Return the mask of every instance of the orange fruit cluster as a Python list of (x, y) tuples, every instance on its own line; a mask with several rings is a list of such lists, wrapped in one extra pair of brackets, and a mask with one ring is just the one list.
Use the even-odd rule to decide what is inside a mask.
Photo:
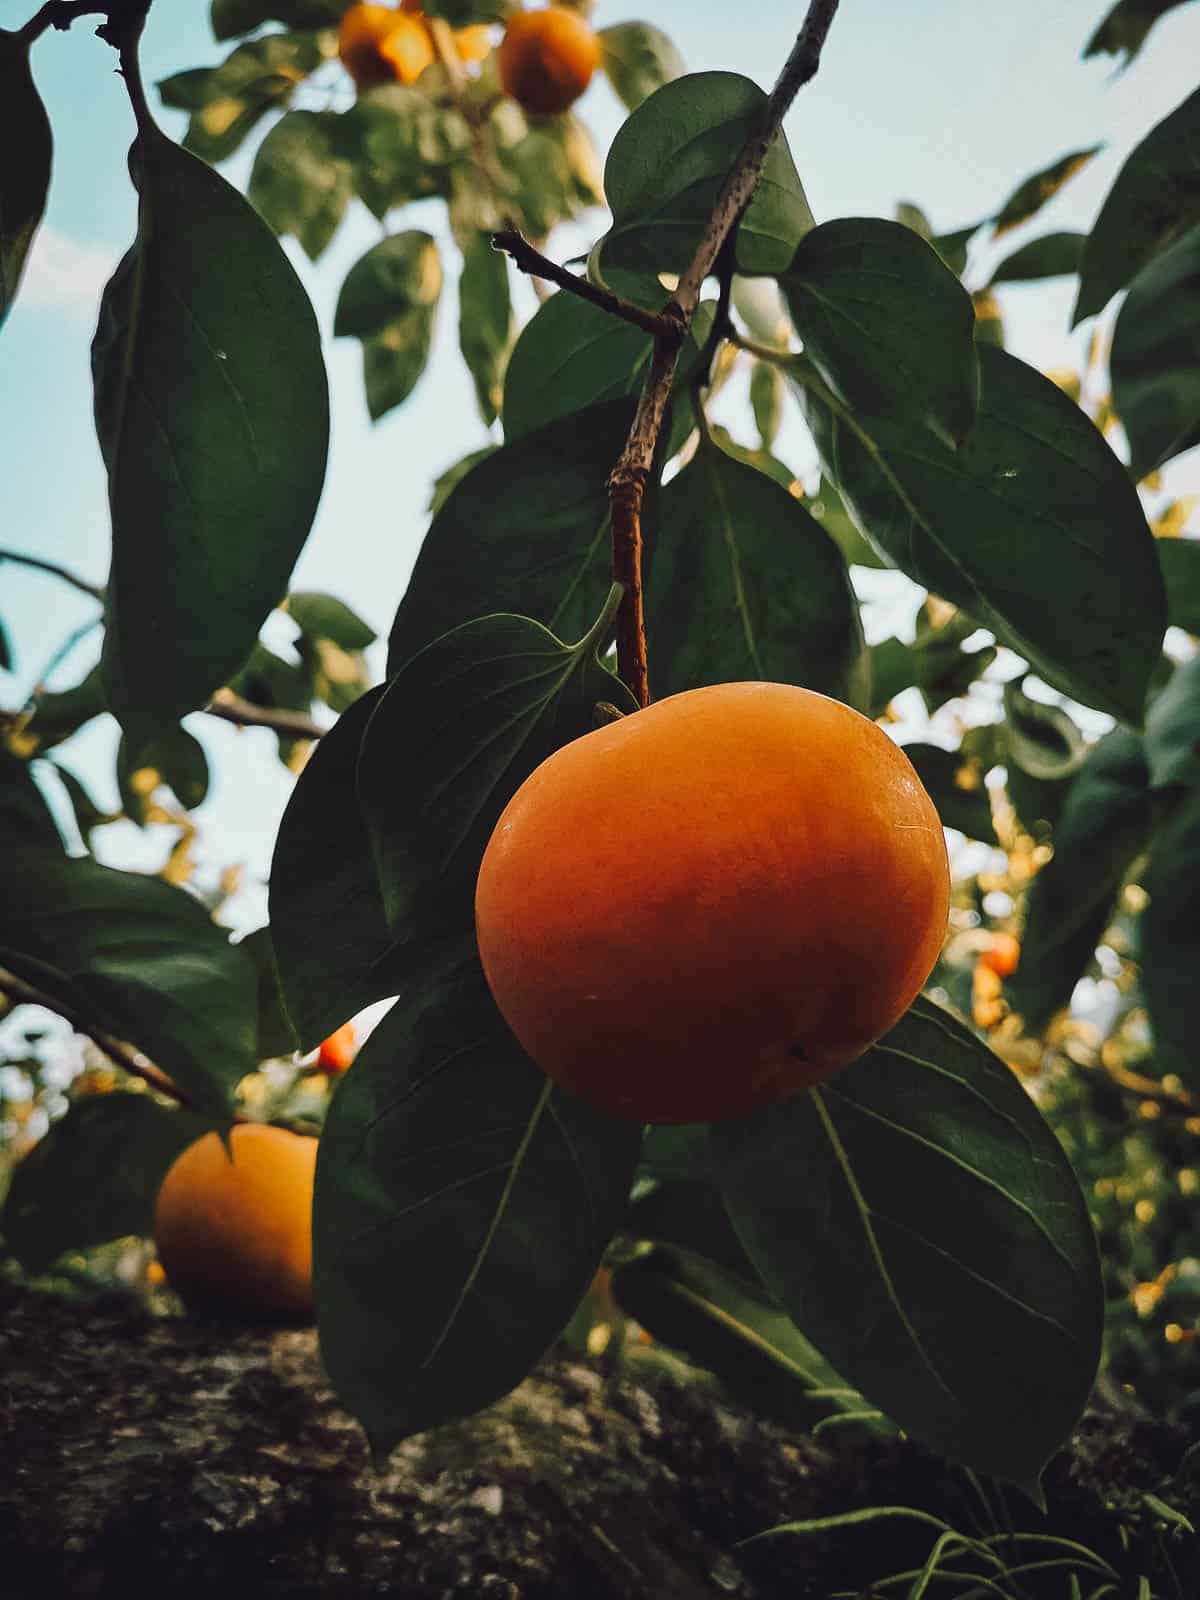
[[(342, 15), (339, 31), (339, 56), (359, 90), (390, 82), (412, 85), (437, 58), (430, 27), (419, 0), (403, 0), (399, 7), (373, 3), (355, 3)], [(491, 50), (491, 30), (485, 26), (474, 26), (455, 31), (454, 40), (460, 57), (466, 61), (481, 61)]]
[(482, 964), (496, 1003), (521, 1045), (553, 1080), (601, 1110), (648, 1123), (709, 1122), (744, 1114), (819, 1082), (863, 1053), (904, 1014), (935, 964), (948, 925), (949, 867), (942, 822), (906, 756), (875, 723), (839, 702), (794, 686), (750, 681), (681, 692), (558, 749), (525, 781), (503, 813), (486, 848), (476, 888), (476, 926)]
[(183, 1151), (166, 1174), (156, 1201), (153, 1238), (168, 1281), (193, 1311), (241, 1319), (306, 1320), (313, 1315), (311, 1222), (317, 1140), (263, 1124), (237, 1124), (231, 1131), (229, 1152), (215, 1132), (206, 1135)]

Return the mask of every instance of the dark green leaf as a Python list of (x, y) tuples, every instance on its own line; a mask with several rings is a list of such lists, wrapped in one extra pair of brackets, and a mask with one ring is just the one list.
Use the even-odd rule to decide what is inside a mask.
[(748, 1258), (729, 1218), (719, 1190), (713, 1183), (690, 1179), (652, 1183), (633, 1203), (622, 1226), (622, 1235), (630, 1241), (645, 1241), (702, 1258), (740, 1279), (743, 1288), (769, 1304), (772, 1299)]
[(286, 1011), (270, 926), (254, 930), (240, 941), (239, 946), (253, 961), (257, 977), (257, 1055), (260, 1060), (289, 1055), (299, 1047), (296, 1035)]
[(1121, 67), (1127, 66), (1140, 51), (1151, 28), (1166, 13), (1187, 0), (1117, 0), (1089, 40), (1084, 51), (1085, 58), (1101, 54), (1124, 55)]
[(249, 32), (266, 21), (278, 21), (293, 29), (303, 30), (335, 26), (354, 0), (211, 0), (211, 23), (215, 39), (223, 40)]
[(520, 616), (496, 615), (463, 624), (420, 651), (392, 678), (366, 729), (357, 766), (358, 795), (373, 848), (388, 922), (397, 937), (408, 939), (471, 931), (474, 925), (474, 891), (483, 852), (502, 810), (527, 776), (558, 747), (594, 729), (596, 703), (611, 703), (628, 712), (637, 705), (619, 680), (599, 663), (596, 652), (612, 625), (605, 617), (580, 644), (567, 647), (538, 623)]
[(498, 416), (503, 402), (505, 369), (513, 334), (513, 324), (507, 258), (492, 247), (489, 234), (475, 232), (463, 244), (463, 266), (459, 281), (459, 345), (474, 382), (477, 400), (484, 422), (490, 424)]
[(505, 378), (503, 416), (505, 435), (510, 443), (587, 407), (639, 392), (653, 343), (641, 330), (568, 293), (553, 294), (525, 325), (513, 349)]
[(1019, 970), (1010, 982), (1012, 1002), (1031, 1028), (1040, 1029), (1070, 998), (1108, 924), (1119, 888), (1130, 866), (1145, 844), (1150, 820), (1149, 777), (1141, 738), (1117, 729), (1096, 745), (1071, 783), (1054, 836), (1054, 856), (1035, 878), (1030, 895)]
[(863, 1407), (863, 1403), (800, 1332), (785, 1312), (746, 1290), (742, 1280), (684, 1251), (658, 1249), (617, 1268), (611, 1288), (618, 1305), (660, 1342), (684, 1352), (687, 1357), (714, 1372), (742, 1403), (791, 1427), (806, 1429), (823, 1416)]
[(979, 376), (973, 333), (975, 320), (969, 296), (932, 247), (905, 225), (876, 218), (844, 218), (815, 227), (803, 240), (781, 284), (806, 353), (834, 394), (854, 409), (871, 415), (919, 421), (948, 444), (957, 445), (971, 432), (978, 404)]
[(1180, 627), (1194, 634), (1200, 634), (1200, 539), (1164, 538), (1156, 540), (1156, 548), (1166, 587), (1168, 604), (1168, 619), (1171, 625)]
[(968, 836), (993, 845), (997, 843), (988, 791), (978, 766), (959, 751), (946, 750), (932, 744), (919, 742), (904, 745), (904, 753), (912, 763), (922, 783), (936, 806), (943, 824)]
[[(328, 394), (319, 333), (309, 300), (281, 249), (239, 194), (221, 177), (148, 125), (134, 147), (140, 187), (139, 236), (106, 289), (92, 354), (97, 428), (108, 473), (114, 537), (103, 667), (108, 701), (131, 737), (152, 737), (181, 714), (201, 705), (246, 661), (266, 616), (278, 602), (309, 531), (323, 483), (328, 441)], [(221, 240), (222, 271), (212, 271), (212, 240)]]
[(639, 1165), (639, 1177), (657, 1180), (677, 1179), (697, 1182), (711, 1176), (711, 1156), (708, 1137), (708, 1125), (703, 1124), (650, 1126), (646, 1129)]
[(1069, 153), (1025, 180), (1016, 188), (993, 218), (995, 238), (1027, 221), (1055, 196), (1067, 181), (1089, 163), (1103, 146), (1097, 145)]
[(1098, 1255), (1086, 1204), (1063, 1150), (1010, 1070), (950, 1014), (920, 998), (902, 1021), (862, 1058), (819, 1087), (763, 1112), (713, 1127), (729, 1213), (752, 1261), (802, 1331), (863, 1395), (907, 1431), (953, 1459), (1033, 1491), (1041, 1469), (1076, 1421), (1091, 1388), (1099, 1358), (1103, 1304)]
[(334, 41), (329, 34), (274, 33), (240, 45), (217, 68), (188, 70), (161, 81), (158, 86), (164, 105), (192, 112), (184, 147), (208, 162), (218, 162), (233, 154), (246, 136), (268, 111), (284, 106), (293, 92), (329, 55)]
[(1088, 750), (1084, 737), (1069, 715), (1060, 708), (1029, 699), (1019, 681), (1013, 680), (1004, 686), (1004, 703), (1007, 726), (1007, 754), (1028, 775), (1041, 781), (1056, 782), (1072, 777), (1084, 763)]
[(454, 488), (473, 468), (495, 452), (498, 447), (492, 443), (468, 454), (453, 464), (435, 479), (427, 509), (431, 517), (436, 517), (442, 509)]
[(130, 1040), (167, 1073), (200, 1109), (217, 1118), (227, 1117), (234, 1085), (255, 1067), (255, 972), (252, 964), (192, 896), (154, 877), (109, 869), (86, 857), (71, 859), (47, 850), (7, 849), (0, 853), (0, 960), (46, 991), (76, 1003), (110, 1032)]
[(458, 114), (451, 115), (434, 104), (423, 91), (395, 83), (378, 86), (358, 96), (353, 106), (328, 127), (340, 157), (351, 164), (355, 189), (373, 214), (381, 221), (392, 208), (414, 199), (447, 190), (449, 164), (462, 153), (460, 133), (469, 140), (469, 133)]
[(919, 655), (915, 648), (896, 637), (889, 637), (870, 648), (870, 673), (871, 695), (869, 714), (873, 719), (883, 716), (892, 700), (903, 691), (917, 684), (919, 672)]
[[(624, 444), (632, 416), (632, 404), (623, 400), (576, 413), (489, 454), (457, 483), (427, 532), (389, 639), (388, 674), (393, 676), (420, 648), (467, 620), (501, 610), (532, 617), (563, 637), (582, 637), (600, 610), (610, 583), (610, 532), (606, 479)], [(648, 494), (643, 531), (653, 530), (656, 497)]]
[(117, 780), (125, 815), (140, 826), (146, 825), (156, 792), (165, 784), (185, 809), (192, 810), (206, 799), (209, 785), (209, 769), (204, 749), (197, 739), (181, 726), (177, 726), (134, 748), (126, 738), (121, 739), (117, 755)]
[(1113, 334), (1111, 372), (1113, 401), (1130, 443), (1130, 475), (1139, 481), (1164, 462), (1195, 444), (1200, 421), (1200, 229), (1198, 225), (1163, 251), (1139, 272), (1121, 309)]
[(833, 483), (827, 478), (823, 478), (814, 494), (804, 502), (806, 507), (840, 548), (847, 563), (875, 570), (889, 570), (891, 565), (862, 533), (849, 515)]
[(49, 120), (31, 75), (28, 42), (18, 34), (0, 29), (0, 142), (5, 153), (0, 169), (0, 326), (6, 318), (14, 300), (31, 243), (44, 213), (52, 163), (52, 138)]
[(355, 791), (355, 768), (365, 724), (383, 692), (378, 688), (359, 699), (317, 744), (296, 785), (280, 823), (270, 875), (270, 926), (286, 1010), (303, 1050), (311, 1049), (366, 1006), (396, 994), (411, 966), (412, 958), (396, 948), (387, 926), (371, 848)]
[(356, 337), (363, 341), (364, 378), (369, 414), (374, 421), (407, 398), (424, 370), (431, 345), (433, 321), (442, 285), (442, 270), (436, 244), (430, 235), (416, 229), (385, 237), (353, 266), (342, 287), (335, 314), (334, 335)]
[(1200, 1053), (1197, 1048), (1196, 1015), (1196, 980), (1200, 965), (1200, 789), (1193, 788), (1182, 797), (1165, 824), (1156, 830), (1149, 869), (1143, 879), (1150, 901), (1140, 920), (1140, 949), (1141, 977), (1154, 1037), (1156, 1070), (1179, 1075), (1193, 1092), (1200, 1086)]
[(13, 755), (0, 742), (0, 839), (6, 848), (23, 847), (54, 849), (61, 848), (62, 840), (49, 808), (32, 774), (30, 763)]
[(793, 683), (865, 706), (869, 692), (865, 677), (867, 663), (856, 600), (840, 550), (800, 502), (765, 475), (733, 460), (712, 441), (702, 440), (695, 457), (663, 492), (658, 545), (646, 595), (651, 673), (656, 697), (723, 681), (764, 680)]
[[(645, 271), (683, 271), (693, 255), (732, 162), (762, 118), (767, 96), (751, 80), (726, 71), (684, 75), (656, 91), (623, 123), (610, 148), (603, 179), (615, 224), (596, 249), (604, 270), (622, 266)], [(745, 275), (774, 275), (785, 270), (814, 221), (785, 139), (780, 135), (771, 146), (760, 185), (737, 231), (736, 269)]]
[(42, 752), (67, 739), (89, 720), (104, 713), (108, 709), (103, 689), (100, 667), (92, 668), (81, 682), (67, 690), (45, 692), (34, 697), (33, 717), (23, 730), (23, 739), (36, 742), (36, 750)]
[(15, 670), (15, 659), (8, 632), (1, 620), (0, 623), (0, 670), (11, 672)]
[(927, 599), (918, 612), (913, 648), (916, 668), (916, 679), (927, 709), (931, 713), (950, 700), (967, 695), (972, 684), (987, 670), (996, 657), (996, 648), (987, 646), (969, 653), (961, 647), (978, 630), (974, 619), (962, 611), (956, 611), (947, 617)]
[(376, 632), (340, 599), (324, 593), (294, 591), (288, 595), (284, 608), (303, 633), (311, 637), (328, 639), (345, 651), (361, 651), (367, 649), (377, 638)]
[(1033, 778), (1013, 760), (1006, 764), (1005, 791), (1020, 824), (1030, 835), (1043, 836), (1057, 828), (1070, 786), (1070, 780), (1042, 780)]
[(918, 583), (956, 603), (1030, 662), (1045, 680), (1076, 699), (1139, 723), (1149, 677), (1159, 657), (1166, 605), (1155, 550), (1135, 488), (1101, 435), (1075, 404), (1043, 375), (999, 349), (980, 347), (982, 405), (968, 444), (955, 452), (927, 433), (880, 419), (851, 417), (810, 379), (799, 394), (826, 468), (860, 528)]
[(1005, 258), (994, 271), (991, 280), (992, 285), (1011, 282), (1036, 280), (1079, 272), (1086, 237), (1078, 232), (1061, 231), (1048, 234), (1029, 242)]
[(513, 1389), (565, 1326), (598, 1266), (626, 1205), (641, 1138), (640, 1126), (602, 1117), (556, 1088), (521, 1052), (497, 1012), (472, 954), (444, 967), (433, 984), (407, 991), (369, 1039), (335, 1094), (319, 1150), (314, 1218), (315, 1285), (322, 1358), (343, 1402), (361, 1420), (378, 1455), (414, 1433), (479, 1409)]
[(1085, 247), (1073, 324), (1102, 310), (1115, 292), (1127, 286), (1151, 258), (1200, 221), (1200, 92), (1199, 88), (1153, 128), (1129, 156), (1107, 196)]
[(682, 57), (669, 37), (653, 24), (641, 22), (629, 22), (600, 29), (596, 36), (601, 48), (601, 64), (616, 94), (628, 110), (632, 111), (661, 86), (682, 76), (687, 71)]
[(98, 806), (87, 789), (74, 772), (56, 763), (52, 763), (55, 774), (61, 781), (66, 791), (79, 832), (85, 846), (91, 849), (91, 833), (95, 828), (121, 820), (122, 812), (106, 812)]
[(210, 1124), (201, 1115), (164, 1107), (145, 1094), (116, 1092), (77, 1101), (17, 1166), (0, 1220), (6, 1246), (29, 1273), (45, 1272), (65, 1251), (79, 1251), (126, 1235), (151, 1235), (157, 1191), (170, 1166), (186, 1147), (202, 1136)]
[(931, 242), (946, 265), (957, 276), (961, 277), (966, 267), (970, 242), (986, 222), (978, 222), (955, 231), (934, 237)]
[(344, 215), (354, 189), (354, 170), (350, 161), (340, 154), (338, 121), (335, 112), (288, 111), (269, 132), (257, 150), (247, 189), (247, 197), (278, 235), (293, 234), (311, 260), (317, 260), (330, 243)]
[(1195, 656), (1177, 668), (1165, 687), (1152, 703), (1146, 721), (1145, 752), (1152, 788), (1159, 789), (1177, 784), (1200, 785), (1200, 656)]

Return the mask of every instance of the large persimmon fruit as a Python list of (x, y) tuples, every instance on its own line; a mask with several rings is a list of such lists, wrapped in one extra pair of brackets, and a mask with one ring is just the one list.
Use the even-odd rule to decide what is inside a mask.
[(476, 893), (476, 925), (482, 965), (499, 1009), (523, 1047), (552, 1079), (599, 1109), (649, 1123), (705, 1122), (744, 1114), (820, 1081), (861, 1054), (899, 1019), (919, 991), (938, 955), (948, 921), (949, 869), (942, 825), (909, 760), (876, 724), (839, 702), (795, 686), (753, 682), (716, 685), (672, 696), (560, 748), (525, 780), (499, 819), (482, 861)]
[(359, 90), (394, 81), (410, 86), (434, 60), (434, 50), (425, 22), (386, 5), (371, 3), (355, 3), (343, 15), (339, 26), (338, 49), (340, 58)]
[(539, 116), (563, 112), (585, 91), (601, 59), (600, 44), (588, 23), (578, 12), (555, 4), (541, 9), (516, 11), (510, 16), (497, 56), (501, 86), (526, 111)]
[(232, 1158), (216, 1133), (209, 1133), (185, 1149), (170, 1168), (157, 1196), (154, 1225), (155, 1246), (168, 1280), (193, 1311), (238, 1318), (306, 1319), (312, 1316), (312, 1208), (317, 1140), (264, 1124), (238, 1124), (231, 1132)]

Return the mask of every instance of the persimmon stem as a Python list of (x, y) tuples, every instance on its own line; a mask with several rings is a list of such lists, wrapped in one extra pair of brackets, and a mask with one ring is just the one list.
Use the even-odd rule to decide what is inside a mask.
[(747, 140), (724, 181), (716, 205), (690, 263), (662, 313), (671, 330), (656, 337), (655, 348), (626, 444), (609, 478), (613, 547), (613, 576), (626, 590), (617, 626), (618, 672), (643, 706), (649, 702), (644, 605), (641, 576), (641, 508), (670, 397), (679, 350), (699, 302), (700, 291), (761, 180), (765, 162), (785, 116), (799, 90), (815, 76), (839, 0), (812, 0), (793, 48), (767, 101), (760, 124)]
[(592, 283), (585, 277), (573, 273), (544, 255), (517, 229), (505, 229), (492, 234), (492, 247), (509, 256), (521, 272), (535, 279), (545, 280), (617, 317), (638, 327), (653, 337), (677, 337), (676, 323)]

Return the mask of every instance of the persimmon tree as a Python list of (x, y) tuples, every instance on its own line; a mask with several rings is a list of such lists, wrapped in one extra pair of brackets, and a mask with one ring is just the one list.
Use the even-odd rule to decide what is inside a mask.
[[(1148, 860), (1140, 936), (1156, 1069), (1200, 1094), (1187, 991), (1200, 937), (1200, 676), (1162, 653), (1167, 623), (1200, 631), (1200, 544), (1154, 539), (1138, 485), (1200, 437), (1198, 90), (1132, 152), (1088, 237), (1047, 233), (998, 262), (989, 284), (963, 287), (968, 245), (1027, 222), (1091, 152), (1057, 158), (971, 227), (935, 236), (923, 216), (814, 218), (780, 124), (791, 101), (836, 45), (835, 0), (815, 0), (770, 92), (732, 72), (693, 73), (652, 22), (600, 28), (600, 62), (629, 111), (600, 171), (578, 116), (526, 117), (500, 87), (492, 58), (464, 64), (454, 31), (500, 21), (488, 0), (429, 0), (424, 16), (436, 59), (413, 83), (379, 83), (333, 111), (311, 87), (334, 72), (343, 0), (213, 0), (213, 31), (233, 52), (158, 85), (163, 104), (191, 114), (182, 147), (160, 130), (137, 64), (145, 1), (99, 6), (53, 0), (0, 42), (0, 106), (9, 154), (0, 179), (0, 313), (12, 302), (50, 180), (51, 134), (28, 64), (58, 28), (100, 11), (132, 102), (139, 232), (104, 294), (93, 351), (97, 429), (108, 473), (113, 548), (98, 669), (5, 718), (0, 856), (0, 993), (60, 1011), (126, 1071), (126, 1088), (73, 1106), (17, 1171), (2, 1219), (8, 1249), (34, 1270), (66, 1248), (147, 1229), (159, 1181), (185, 1144), (239, 1116), (237, 1087), (265, 1057), (311, 1050), (368, 1004), (392, 1006), (337, 1087), (320, 1140), (314, 1222), (316, 1305), (325, 1364), (377, 1450), (505, 1394), (568, 1323), (604, 1260), (629, 1313), (778, 1400), (888, 1419), (954, 1459), (1028, 1489), (1081, 1412), (1098, 1365), (1103, 1305), (1093, 1221), (1067, 1156), (1009, 1066), (1014, 1017), (1036, 1034), (1068, 1003), (1135, 863)], [(471, 901), (495, 819), (540, 761), (596, 725), (680, 690), (750, 678), (800, 684), (877, 716), (910, 687), (933, 708), (967, 692), (1000, 645), (1062, 697), (1113, 719), (1114, 731), (1090, 743), (1065, 708), (1010, 684), (997, 720), (951, 750), (920, 743), (907, 750), (947, 825), (994, 843), (1000, 806), (1010, 835), (1055, 846), (1030, 892), (1019, 968), (1005, 980), (1003, 1059), (955, 1013), (952, 965), (885, 1038), (827, 1081), (749, 1118), (653, 1130), (603, 1115), (550, 1084), (504, 1026), (477, 964)], [(402, 225), (407, 202), (444, 200), (460, 265), (460, 342), (485, 422), (504, 430), (439, 484), (431, 521), (390, 633), (385, 682), (368, 685), (362, 655), (371, 631), (331, 596), (287, 593), (320, 496), (329, 434), (319, 327), (277, 234), (319, 257), (356, 201), (386, 230), (345, 279), (333, 333), (360, 340), (371, 415), (403, 405), (425, 368), (444, 271), (432, 236)], [(56, 748), (104, 709), (121, 723), (121, 793), (128, 813), (200, 802), (207, 768), (181, 717), (197, 710), (275, 728), (286, 758), (311, 745), (275, 843), (268, 928), (236, 944), (186, 889), (65, 851), (32, 773), (66, 788), (85, 840), (103, 820)], [(1129, 445), (1127, 465), (1076, 395), (1004, 350), (991, 285), (1077, 274), (1079, 322), (1128, 290), (1112, 333), (1112, 403)], [(865, 647), (851, 566), (896, 567), (929, 593), (914, 639)], [(710, 398), (734, 362), (748, 367), (759, 442), (741, 446), (709, 417)], [(799, 407), (822, 464), (809, 496), (773, 450), (785, 406)], [(593, 219), (602, 197), (609, 210), (581, 272), (547, 255), (557, 222)], [(1092, 45), (1137, 54), (1146, 8), (1121, 0)], [(300, 667), (269, 651), (258, 632), (280, 603), (300, 629)], [(214, 168), (267, 117), (244, 198)], [(512, 272), (555, 289), (514, 339)], [(620, 927), (623, 839), (612, 837), (613, 922)]]

